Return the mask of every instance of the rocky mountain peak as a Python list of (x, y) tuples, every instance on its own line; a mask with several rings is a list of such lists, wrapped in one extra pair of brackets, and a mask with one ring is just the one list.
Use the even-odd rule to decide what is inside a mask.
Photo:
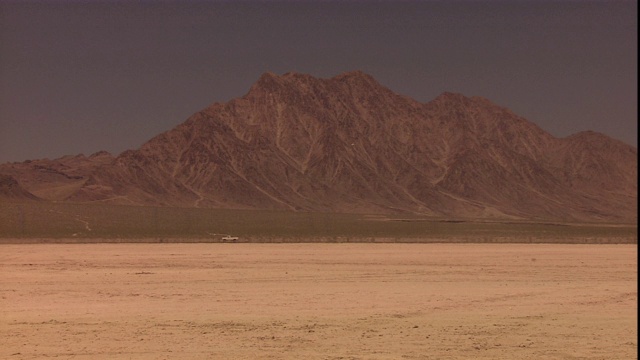
[(376, 79), (372, 76), (364, 72), (359, 70), (354, 70), (356, 71), (351, 71), (340, 74), (332, 78), (332, 80), (349, 83), (350, 84), (363, 86), (361, 85), (366, 84), (373, 86), (381, 86)]
[(73, 201), (102, 201), (128, 204), (279, 210), (379, 213), (413, 212), (437, 217), (553, 219), (571, 221), (637, 221), (637, 150), (600, 134), (587, 133), (559, 140), (537, 126), (507, 109), (482, 98), (446, 92), (427, 104), (396, 94), (362, 71), (347, 72), (328, 79), (292, 72), (281, 75), (265, 72), (243, 97), (225, 103), (217, 103), (195, 114), (179, 126), (153, 138), (138, 149), (123, 152), (116, 160), (106, 154), (91, 156), (81, 161), (66, 160), (25, 164), (4, 172), (13, 175), (23, 184), (36, 184), (19, 180), (32, 170), (41, 172), (45, 166), (50, 180), (79, 187), (66, 198)]

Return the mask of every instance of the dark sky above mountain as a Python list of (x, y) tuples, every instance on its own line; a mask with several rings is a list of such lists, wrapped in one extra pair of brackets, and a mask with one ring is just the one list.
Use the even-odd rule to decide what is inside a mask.
[(138, 147), (153, 136), (175, 126), (195, 112), (214, 102), (223, 102), (244, 95), (263, 72), (300, 72), (327, 78), (349, 70), (363, 70), (394, 91), (426, 103), (445, 91), (485, 97), (536, 123), (559, 138), (584, 130), (598, 131), (637, 147), (637, 3), (633, 1), (492, 1), (357, 2), (267, 1), (218, 2), (196, 1), (0, 1), (0, 163), (105, 150), (115, 153)]

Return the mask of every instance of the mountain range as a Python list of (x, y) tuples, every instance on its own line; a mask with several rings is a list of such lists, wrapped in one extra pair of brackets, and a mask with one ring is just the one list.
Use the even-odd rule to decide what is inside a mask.
[(138, 205), (384, 214), (412, 213), (441, 218), (510, 219), (627, 222), (637, 221), (637, 148), (595, 132), (588, 131), (557, 139), (533, 123), (484, 98), (445, 92), (426, 104), (395, 93), (363, 72), (353, 71), (325, 80), (301, 73), (263, 74), (244, 96), (225, 103), (216, 103), (196, 113), (174, 128), (156, 136), (135, 150), (128, 150), (116, 156), (102, 151), (87, 157), (83, 155), (0, 164), (0, 197)]

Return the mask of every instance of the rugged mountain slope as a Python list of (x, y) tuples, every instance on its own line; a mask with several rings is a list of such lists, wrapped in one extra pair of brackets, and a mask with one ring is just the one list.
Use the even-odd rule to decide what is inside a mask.
[(362, 72), (351, 72), (328, 79), (319, 79), (304, 74), (288, 73), (281, 76), (265, 73), (244, 97), (223, 104), (217, 103), (195, 114), (179, 126), (152, 139), (137, 150), (128, 151), (98, 167), (68, 199), (75, 201), (105, 201), (129, 204), (149, 204), (233, 208), (248, 208), (375, 213), (410, 212), (449, 217), (490, 217), (577, 220), (630, 221), (637, 220), (637, 149), (597, 133), (582, 133), (563, 139), (556, 139), (535, 125), (486, 99), (446, 93), (426, 104), (395, 94)]
[(31, 160), (19, 163), (12, 163), (0, 164), (0, 174), (4, 174), (11, 177), (15, 180), (27, 191), (38, 196), (40, 198), (48, 200), (64, 200), (70, 195), (76, 192), (87, 180), (99, 166), (112, 163), (115, 158), (109, 153), (102, 151), (87, 157), (83, 155), (71, 156), (67, 156), (52, 160), (48, 159)]
[(12, 176), (8, 175), (0, 174), (0, 199), (5, 200), (12, 200), (16, 201), (27, 200), (39, 200), (37, 197), (30, 193), (21, 186)]

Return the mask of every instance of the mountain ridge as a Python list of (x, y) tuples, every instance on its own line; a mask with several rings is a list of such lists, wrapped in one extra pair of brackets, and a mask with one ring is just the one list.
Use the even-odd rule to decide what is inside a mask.
[(294, 72), (282, 74), (264, 73), (243, 97), (224, 103), (215, 103), (196, 113), (174, 128), (156, 136), (135, 150), (127, 150), (111, 160), (99, 163), (83, 176), (84, 182), (64, 200), (71, 201), (96, 201), (125, 204), (370, 213), (398, 213), (407, 212), (440, 217), (511, 218), (598, 221), (637, 221), (637, 149), (598, 133), (585, 131), (559, 140), (536, 125), (487, 99), (446, 92), (425, 104), (395, 93), (362, 71), (352, 71), (325, 80)]

